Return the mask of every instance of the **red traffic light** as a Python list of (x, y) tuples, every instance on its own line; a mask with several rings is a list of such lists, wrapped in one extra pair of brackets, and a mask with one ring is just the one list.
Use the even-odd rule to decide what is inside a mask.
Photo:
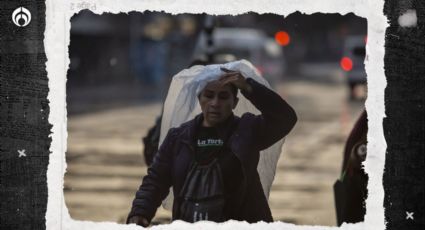
[(275, 39), (278, 44), (282, 46), (287, 46), (290, 42), (290, 37), (288, 33), (284, 31), (278, 31), (275, 35)]
[(343, 70), (348, 72), (349, 70), (350, 72), (353, 66), (353, 63), (351, 59), (347, 57), (343, 57), (340, 62), (340, 65)]

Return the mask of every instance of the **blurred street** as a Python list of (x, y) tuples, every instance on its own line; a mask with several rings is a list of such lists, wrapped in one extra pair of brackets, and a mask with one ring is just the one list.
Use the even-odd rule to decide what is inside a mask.
[[(298, 77), (293, 77), (288, 80), (276, 83), (275, 90), (293, 106), (298, 116), (298, 122), (295, 128), (286, 138), (269, 201), (275, 221), (283, 221), (298, 224), (335, 226), (336, 222), (332, 187), (340, 172), (344, 144), (353, 123), (360, 113), (364, 105), (363, 101), (347, 101), (348, 89), (344, 82), (332, 79), (328, 81), (320, 81)], [(123, 223), (130, 209), (133, 197), (146, 171), (142, 153), (143, 147), (141, 139), (154, 123), (156, 116), (161, 112), (161, 104), (157, 102), (126, 103), (125, 106), (102, 106), (98, 100), (95, 105), (100, 109), (94, 112), (77, 113), (68, 117), (68, 133), (67, 172), (65, 178), (65, 200), (72, 218), (80, 220), (103, 221), (115, 221)], [(171, 214), (160, 207), (153, 223), (167, 223)], [(122, 92), (118, 90), (114, 95), (125, 94), (125, 87)]]
[[(353, 14), (317, 14), (307, 15), (297, 12), (284, 17), (280, 15), (251, 13), (236, 15), (179, 14), (175, 15), (152, 11), (97, 15), (88, 10), (83, 10), (72, 17), (69, 51), (70, 62), (67, 74), (68, 149), (66, 154), (67, 170), (65, 177), (65, 201), (72, 218), (80, 220), (125, 222), (135, 193), (147, 171), (144, 161), (142, 141), (160, 113), (172, 76), (194, 64), (200, 65), (225, 63), (245, 59), (251, 62), (276, 91), (293, 106), (298, 116), (298, 122), (294, 129), (286, 138), (269, 201), (274, 220), (306, 225), (336, 225), (333, 191), (333, 185), (340, 173), (345, 142), (354, 122), (364, 108), (364, 101), (358, 98), (365, 98), (366, 74), (363, 63), (366, 55), (367, 21)], [(169, 223), (171, 214), (160, 207), (152, 224)]]

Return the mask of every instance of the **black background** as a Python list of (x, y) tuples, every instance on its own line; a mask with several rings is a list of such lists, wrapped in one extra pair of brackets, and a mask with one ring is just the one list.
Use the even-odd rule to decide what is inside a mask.
[[(1, 229), (45, 229), (45, 216), (48, 196), (46, 176), (51, 144), (50, 131), (52, 126), (48, 123), (49, 107), (47, 96), (49, 92), (47, 74), (45, 67), (46, 59), (43, 42), (45, 27), (45, 1), (1, 1), (0, 6), (0, 159), (0, 195), (1, 199), (0, 220)], [(390, 25), (386, 31), (385, 56), (384, 60), (387, 85), (385, 92), (386, 117), (384, 121), (384, 133), (387, 144), (387, 148), (384, 177), (383, 179), (385, 195), (384, 205), (387, 229), (424, 229), (424, 142), (425, 124), (424, 119), (425, 77), (425, 8), (423, 0), (386, 0), (384, 10)], [(32, 13), (32, 21), (27, 27), (17, 27), (11, 20), (11, 14), (18, 6), (24, 6)], [(408, 8), (416, 9), (419, 25), (409, 28), (401, 28), (396, 20)], [(407, 219), (406, 212), (414, 212), (414, 220)], [(26, 157), (19, 157), (18, 150), (25, 149)]]
[[(45, 229), (45, 216), (48, 196), (46, 176), (49, 159), (51, 138), (49, 137), (51, 126), (48, 122), (49, 110), (49, 104), (47, 97), (49, 91), (46, 67), (46, 57), (43, 43), (45, 27), (45, 1), (1, 1), (0, 6), (0, 109), (0, 189), (1, 193), (0, 220), (1, 229)], [(18, 27), (11, 20), (13, 11), (20, 6), (25, 6), (31, 13), (32, 18), (30, 24), (25, 27)], [(18, 150), (25, 150), (26, 157), (19, 157)]]
[[(388, 19), (390, 24), (386, 31), (385, 55), (384, 60), (387, 83), (385, 94), (386, 117), (383, 124), (385, 137), (387, 144), (387, 149), (384, 174), (383, 178), (385, 196), (384, 200), (385, 216), (387, 223), (387, 229), (424, 229), (424, 140), (424, 127), (425, 69), (425, 22), (425, 2), (421, 0), (415, 1), (398, 1), (392, 0), (385, 3), (384, 12)], [(404, 12), (406, 7), (416, 9), (418, 21), (418, 26), (410, 28), (400, 28), (397, 21), (400, 14)], [(408, 219), (406, 212), (414, 212), (414, 220)]]

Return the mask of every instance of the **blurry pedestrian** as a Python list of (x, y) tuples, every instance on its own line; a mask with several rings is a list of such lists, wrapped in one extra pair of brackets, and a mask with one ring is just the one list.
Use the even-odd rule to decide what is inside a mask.
[(367, 114), (365, 109), (356, 122), (346, 142), (344, 153), (344, 157), (341, 176), (334, 186), (337, 223), (339, 227), (343, 222), (350, 223), (363, 222), (366, 209), (365, 208), (365, 200), (367, 196), (367, 186), (368, 178), (362, 166), (362, 164), (366, 158), (367, 150), (366, 151), (368, 125), (367, 124)]
[[(247, 78), (240, 72), (221, 68), (222, 72), (216, 79), (206, 82), (197, 96), (202, 113), (178, 127), (170, 129), (153, 161), (136, 195), (130, 212), (127, 219), (127, 223), (135, 223), (145, 227), (149, 225), (163, 199), (167, 196), (172, 185), (175, 198), (173, 202), (172, 219), (177, 219), (192, 222), (203, 220), (222, 222), (230, 219), (247, 221), (251, 223), (259, 221), (273, 222), (272, 215), (262, 186), (257, 168), (260, 157), (260, 151), (266, 149), (286, 136), (296, 123), (296, 115), (291, 106), (277, 94), (252, 78)], [(239, 101), (238, 90), (260, 111), (260, 116), (245, 112), (240, 118), (232, 113)]]

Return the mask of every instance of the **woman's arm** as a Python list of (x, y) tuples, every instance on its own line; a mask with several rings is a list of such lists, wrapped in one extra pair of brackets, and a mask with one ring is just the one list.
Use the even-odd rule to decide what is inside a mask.
[(255, 130), (257, 146), (261, 150), (267, 148), (288, 134), (294, 126), (297, 120), (296, 114), (293, 108), (283, 99), (276, 93), (265, 86), (257, 82), (251, 78), (245, 78), (238, 72), (226, 70), (223, 71), (228, 72), (219, 79), (224, 84), (231, 83), (241, 90), (241, 92), (262, 114), (255, 117), (253, 124)]
[(173, 156), (172, 148), (175, 138), (175, 129), (171, 129), (167, 135), (154, 158), (152, 163), (148, 170), (148, 174), (143, 179), (143, 181), (137, 192), (133, 201), (131, 211), (127, 219), (127, 223), (135, 223), (144, 226), (150, 223), (163, 199), (167, 196), (172, 182), (172, 178), (171, 169)]
[(241, 92), (262, 114), (255, 117), (254, 127), (257, 139), (257, 145), (260, 150), (266, 149), (285, 136), (292, 130), (297, 121), (297, 117), (293, 108), (283, 99), (276, 93), (263, 85), (250, 78), (245, 81), (252, 87), (250, 92), (242, 90)]

